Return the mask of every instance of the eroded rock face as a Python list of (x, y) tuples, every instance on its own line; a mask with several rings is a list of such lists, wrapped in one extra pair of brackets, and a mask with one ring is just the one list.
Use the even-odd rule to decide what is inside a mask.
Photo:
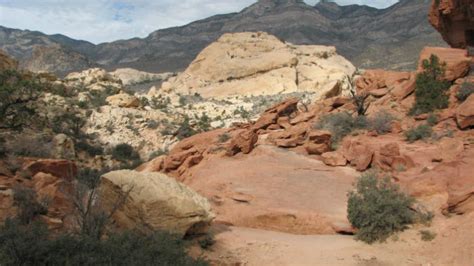
[(143, 173), (127, 170), (121, 170), (108, 173), (103, 176), (100, 187), (100, 197), (104, 204), (105, 208), (111, 207), (116, 199), (129, 192), (124, 206), (117, 211), (113, 218), (118, 228), (135, 229), (145, 232), (152, 230), (165, 230), (183, 236), (188, 233), (196, 233), (204, 229), (214, 218), (209, 202), (204, 198), (186, 186), (163, 174), (159, 173)]
[(468, 46), (474, 46), (474, 3), (470, 0), (433, 0), (429, 16), (429, 21), (441, 34), (446, 42), (448, 42), (452, 47), (461, 48), (465, 48)]
[(163, 91), (170, 90), (184, 94), (192, 94), (197, 93), (206, 98), (221, 98), (236, 96), (272, 95), (282, 93), (303, 92), (307, 91), (315, 93), (315, 99), (320, 99), (346, 93), (350, 88), (350, 79), (355, 71), (355, 67), (348, 61), (337, 54), (335, 47), (317, 46), (300, 46), (284, 43), (275, 37), (264, 32), (246, 32), (244, 33), (225, 34), (215, 42), (203, 50), (184, 72), (175, 79), (171, 79), (168, 85), (161, 87)]

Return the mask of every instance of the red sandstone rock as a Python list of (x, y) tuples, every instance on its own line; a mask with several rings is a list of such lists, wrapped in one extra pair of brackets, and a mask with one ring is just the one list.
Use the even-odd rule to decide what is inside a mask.
[(308, 153), (308, 154), (315, 155), (320, 155), (324, 153), (329, 152), (331, 149), (331, 139), (332, 135), (329, 131), (321, 130), (313, 130), (309, 132), (307, 141), (305, 144), (305, 148)]
[(161, 171), (164, 167), (164, 163), (166, 156), (164, 155), (156, 157), (152, 160), (141, 165), (137, 168), (135, 170), (139, 172), (157, 172)]
[(331, 166), (343, 166), (347, 165), (347, 161), (346, 159), (341, 152), (335, 151), (333, 152), (327, 152), (322, 154), (322, 159), (325, 164)]
[(374, 154), (374, 150), (366, 144), (356, 138), (354, 139), (344, 139), (343, 144), (342, 152), (344, 156), (350, 163), (353, 166), (359, 171), (363, 171), (369, 168), (373, 158)]
[(304, 144), (309, 126), (307, 123), (301, 123), (287, 129), (283, 131), (274, 132), (269, 134), (268, 139), (269, 142), (274, 144), (280, 147), (287, 148), (299, 146)]
[(227, 154), (231, 156), (232, 156), (240, 152), (247, 154), (251, 152), (255, 146), (258, 140), (258, 134), (251, 130), (241, 130), (231, 139), (230, 143), (227, 148)]
[(430, 59), (431, 55), (435, 55), (439, 58), (440, 62), (446, 64), (445, 69), (445, 73), (443, 78), (448, 81), (453, 81), (459, 78), (463, 77), (469, 72), (471, 59), (467, 55), (467, 51), (462, 49), (445, 48), (437, 47), (425, 47), (420, 54), (420, 58), (418, 66), (418, 72), (423, 71), (422, 64), (423, 60)]
[(266, 110), (256, 122), (252, 128), (256, 131), (260, 129), (266, 129), (270, 125), (276, 123), (278, 118), (282, 116), (288, 116), (297, 110), (297, 105), (299, 100), (296, 98), (292, 98), (280, 103), (273, 107)]
[(429, 16), (429, 21), (441, 34), (446, 42), (448, 42), (452, 47), (459, 48), (465, 48), (468, 46), (474, 46), (473, 30), (474, 20), (474, 2), (471, 0), (432, 0), (432, 4)]
[(77, 173), (77, 167), (74, 162), (66, 160), (54, 159), (40, 159), (40, 160), (25, 162), (22, 168), (27, 171), (33, 176), (40, 172), (47, 173), (52, 175), (58, 177), (71, 181), (76, 177)]
[(474, 94), (472, 94), (457, 108), (456, 112), (456, 116), (457, 122), (459, 126), (461, 129), (465, 129), (469, 127), (474, 126)]

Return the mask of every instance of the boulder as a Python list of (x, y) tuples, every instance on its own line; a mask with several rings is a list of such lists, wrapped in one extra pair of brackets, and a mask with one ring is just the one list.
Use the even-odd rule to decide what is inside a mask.
[(422, 66), (423, 61), (429, 59), (432, 55), (436, 55), (439, 59), (441, 63), (446, 63), (445, 69), (445, 73), (443, 79), (449, 81), (453, 81), (459, 78), (463, 77), (469, 72), (471, 59), (467, 54), (467, 50), (462, 49), (458, 49), (437, 47), (425, 47), (420, 54), (420, 58), (417, 71), (420, 72), (424, 70)]
[(359, 171), (363, 171), (369, 168), (370, 164), (371, 165), (374, 154), (374, 150), (367, 144), (356, 138), (352, 139), (344, 139), (342, 146), (342, 153), (345, 158), (350, 162), (351, 166), (353, 166)]
[(446, 42), (450, 44), (452, 47), (459, 48), (465, 48), (468, 46), (474, 46), (474, 39), (472, 38), (473, 32), (474, 18), (472, 14), (474, 14), (474, 2), (471, 0), (432, 0), (432, 4), (429, 15), (429, 21), (441, 34)]
[(389, 171), (390, 170), (395, 170), (397, 171), (406, 170), (415, 166), (414, 161), (409, 157), (401, 154), (399, 144), (395, 142), (391, 142), (381, 146), (376, 153), (375, 152), (372, 164), (373, 165), (383, 170)]
[(106, 98), (107, 103), (112, 106), (118, 107), (129, 108), (135, 108), (139, 107), (140, 103), (139, 99), (135, 96), (124, 93), (118, 93), (120, 94), (113, 95)]
[(258, 134), (256, 133), (252, 130), (244, 129), (245, 130), (241, 130), (234, 135), (231, 140), (227, 147), (227, 153), (229, 156), (233, 156), (238, 153), (243, 152), (241, 153), (247, 154), (251, 152), (254, 148), (258, 140)]
[(297, 105), (299, 101), (297, 98), (290, 98), (266, 110), (255, 123), (252, 127), (254, 130), (265, 129), (270, 125), (278, 122), (278, 118), (288, 116), (297, 111)]
[(307, 154), (316, 155), (320, 155), (324, 153), (329, 152), (331, 149), (331, 139), (332, 135), (329, 131), (323, 130), (313, 130), (308, 133), (307, 143), (306, 141), (305, 146), (305, 150), (309, 153)]
[(461, 129), (465, 129), (469, 127), (474, 126), (474, 94), (471, 94), (456, 110), (456, 116), (457, 122), (459, 126)]
[(334, 152), (327, 152), (322, 154), (322, 159), (325, 164), (331, 166), (343, 166), (347, 165), (347, 160), (341, 152), (337, 151), (332, 151)]
[(306, 139), (306, 134), (308, 130), (309, 126), (307, 123), (301, 123), (284, 130), (270, 133), (267, 139), (272, 143), (277, 146), (285, 148), (295, 147), (298, 146), (303, 145)]
[(114, 225), (121, 229), (135, 229), (146, 233), (155, 230), (160, 230), (167, 231), (182, 236), (188, 234), (199, 233), (203, 232), (214, 218), (214, 214), (211, 211), (211, 207), (208, 200), (198, 194), (186, 186), (167, 176), (161, 173), (143, 173), (127, 170), (121, 170), (108, 173), (102, 177), (99, 189), (99, 198), (106, 210), (112, 208), (119, 199), (125, 199), (124, 205), (118, 209), (113, 216)]

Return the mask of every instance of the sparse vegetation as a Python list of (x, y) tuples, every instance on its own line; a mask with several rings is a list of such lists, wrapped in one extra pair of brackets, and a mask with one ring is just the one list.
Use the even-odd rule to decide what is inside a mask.
[(137, 153), (131, 145), (124, 143), (115, 146), (112, 150), (112, 157), (117, 160), (124, 162), (138, 159), (139, 157), (138, 153)]
[(408, 142), (414, 142), (418, 140), (421, 140), (429, 138), (432, 136), (433, 132), (432, 128), (427, 124), (422, 124), (405, 132), (405, 136)]
[(228, 141), (231, 137), (228, 133), (224, 133), (218, 136), (218, 142), (220, 143), (224, 143)]
[(368, 109), (369, 105), (365, 103), (368, 96), (367, 94), (356, 94), (356, 92), (351, 90), (352, 97), (355, 107), (356, 105), (357, 114), (360, 116), (364, 116), (366, 113)]
[(375, 114), (369, 121), (369, 128), (375, 131), (379, 134), (385, 134), (390, 132), (391, 131), (392, 123), (395, 119), (393, 115), (388, 112), (384, 110), (383, 110)]
[(428, 230), (420, 230), (419, 232), (421, 236), (421, 239), (424, 241), (431, 241), (435, 239), (436, 237), (436, 233), (433, 232)]
[(338, 113), (333, 113), (323, 116), (315, 126), (318, 129), (324, 129), (330, 131), (332, 134), (332, 142), (337, 143), (345, 137), (355, 130), (360, 129), (367, 128), (368, 124), (367, 120), (365, 116), (360, 116), (354, 117), (347, 112), (342, 112)]
[(357, 182), (355, 190), (349, 193), (348, 200), (348, 218), (352, 225), (357, 229), (356, 238), (370, 244), (378, 241), (382, 242), (396, 232), (404, 230), (410, 224), (414, 223), (416, 219), (415, 213), (411, 208), (414, 203), (414, 199), (400, 191), (399, 187), (392, 182), (389, 177), (381, 178), (374, 172), (370, 172), (362, 175)]
[(36, 192), (33, 189), (17, 185), (13, 190), (13, 196), (14, 204), (17, 208), (17, 218), (19, 222), (24, 225), (32, 222), (35, 217), (42, 215), (47, 214), (48, 208), (48, 199), (38, 199)]
[(450, 88), (450, 82), (441, 80), (441, 79), (445, 72), (445, 64), (440, 62), (438, 57), (432, 54), (429, 60), (423, 60), (423, 72), (417, 75), (415, 93), (416, 99), (415, 104), (410, 111), (410, 114), (415, 115), (432, 112), (438, 109), (443, 109), (447, 107), (449, 99), (445, 92)]
[(432, 113), (428, 115), (427, 120), (427, 124), (431, 126), (436, 126), (434, 125), (438, 124), (438, 116), (436, 114)]
[(464, 102), (470, 95), (474, 93), (474, 83), (466, 82), (464, 82), (461, 86), (457, 94), (456, 93), (456, 97), (460, 102)]

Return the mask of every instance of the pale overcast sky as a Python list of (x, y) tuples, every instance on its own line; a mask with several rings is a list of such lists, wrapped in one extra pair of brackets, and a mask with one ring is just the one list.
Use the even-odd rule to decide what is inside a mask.
[[(95, 43), (105, 42), (136, 37), (145, 37), (150, 33), (158, 29), (181, 25), (217, 14), (236, 12), (257, 1), (255, 0), (0, 0), (0, 25), (7, 27), (23, 29), (38, 30), (48, 34), (60, 33), (76, 39), (86, 40)], [(355, 4), (364, 4), (380, 8), (386, 8), (399, 0), (336, 0), (340, 5)], [(313, 5), (320, 0), (304, 0), (309, 4)]]

